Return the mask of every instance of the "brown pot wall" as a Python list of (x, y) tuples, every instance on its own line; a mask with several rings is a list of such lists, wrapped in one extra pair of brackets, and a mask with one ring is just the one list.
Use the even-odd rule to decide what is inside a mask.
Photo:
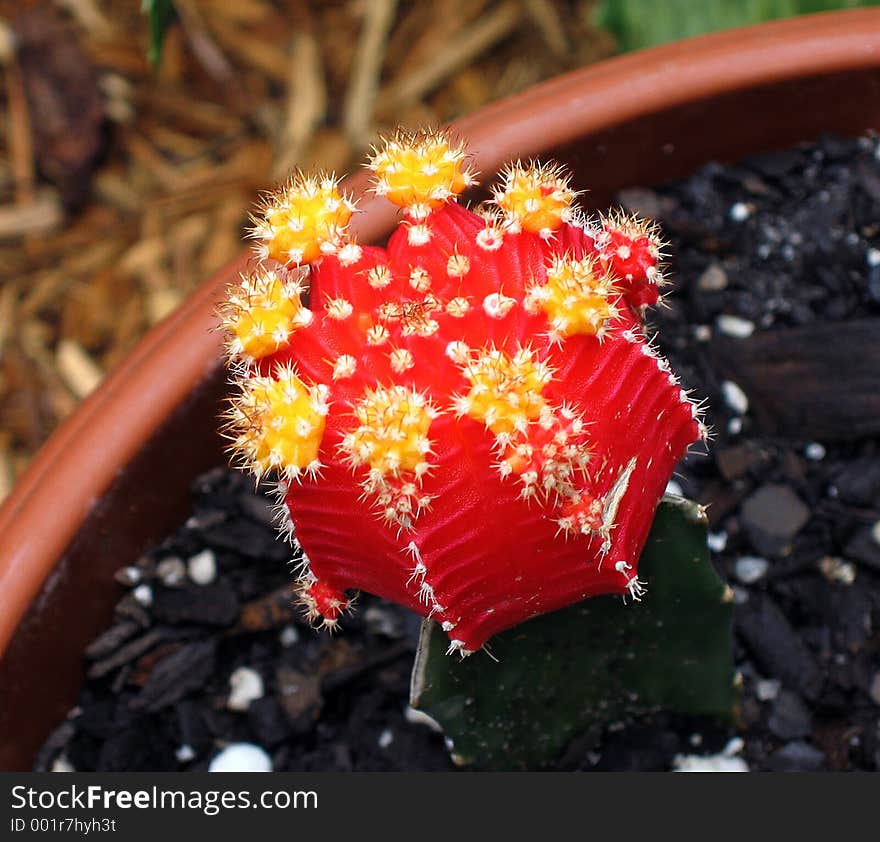
[[(50, 439), (0, 510), (0, 653), (0, 769), (28, 768), (36, 748), (73, 702), (82, 677), (81, 654), (86, 643), (105, 625), (119, 590), (110, 575), (168, 532), (187, 510), (191, 478), (224, 460), (215, 430), (224, 386), (213, 310), (220, 289), (238, 274), (246, 255), (191, 297), (185, 305), (153, 330)], [(812, 16), (698, 38), (612, 59), (541, 85), (460, 120), (455, 127), (476, 156), (475, 166), (487, 179), (504, 161), (518, 157), (555, 157), (573, 169), (577, 188), (589, 188), (588, 205), (605, 206), (615, 191), (633, 184), (651, 185), (685, 175), (712, 159), (726, 160), (811, 139), (826, 131), (851, 135), (880, 127), (880, 10), (863, 10)], [(362, 201), (356, 229), (362, 242), (380, 239), (393, 223), (394, 211), (385, 201), (369, 198)], [(360, 192), (367, 182), (358, 176), (349, 185)]]

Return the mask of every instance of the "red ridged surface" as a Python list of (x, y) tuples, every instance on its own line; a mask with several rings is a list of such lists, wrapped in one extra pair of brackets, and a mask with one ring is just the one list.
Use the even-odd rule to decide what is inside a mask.
[[(522, 305), (529, 286), (546, 280), (546, 268), (553, 253), (578, 258), (595, 252), (592, 236), (567, 224), (550, 241), (529, 233), (506, 234), (502, 248), (487, 252), (474, 242), (485, 221), (451, 202), (427, 218), (432, 235), (427, 245), (410, 245), (405, 221), (390, 239), (387, 250), (368, 248), (356, 264), (343, 268), (335, 256), (325, 257), (311, 272), (312, 325), (295, 333), (289, 347), (275, 359), (292, 360), (304, 382), (330, 385), (330, 409), (319, 455), (324, 466), (319, 478), (291, 484), (287, 499), (297, 537), (309, 559), (312, 578), (337, 591), (365, 590), (437, 618), (460, 649), (475, 650), (496, 632), (595, 594), (632, 591), (637, 562), (658, 504), (675, 464), (701, 433), (692, 406), (661, 362), (647, 350), (638, 313), (619, 296), (619, 315), (602, 341), (591, 335), (574, 335), (555, 345), (548, 340), (548, 316), (528, 313)], [(604, 553), (602, 535), (565, 534), (559, 527), (562, 504), (522, 499), (516, 475), (503, 478), (493, 466), (499, 459), (493, 435), (480, 420), (453, 412), (453, 396), (468, 393), (469, 382), (444, 350), (454, 340), (475, 349), (496, 348), (511, 356), (527, 345), (556, 372), (542, 392), (548, 404), (569, 406), (583, 417), (591, 458), (579, 489), (605, 501), (616, 481), (625, 483)], [(423, 479), (422, 491), (434, 498), (431, 507), (416, 518), (412, 530), (386, 523), (360, 485), (365, 470), (349, 465), (340, 454), (343, 438), (355, 426), (353, 408), (369, 387), (398, 385), (414, 387), (442, 411), (430, 426), (433, 471)], [(408, 284), (415, 268), (428, 270), (432, 294), (443, 303), (463, 295), (473, 303), (464, 318), (435, 311), (439, 329), (431, 336), (403, 335), (392, 323), (389, 343), (371, 348), (365, 341), (363, 328), (378, 321), (378, 308), (387, 301), (415, 301), (423, 297)], [(499, 291), (517, 302), (504, 318), (489, 318), (481, 305), (484, 297)], [(359, 362), (354, 376), (333, 382), (328, 361), (349, 353)], [(338, 322), (324, 315), (324, 302), (341, 296), (354, 305), (354, 317)], [(393, 346), (411, 351), (414, 365), (403, 373), (392, 371), (387, 354)], [(367, 284), (368, 269), (387, 264), (394, 280), (379, 291)], [(463, 279), (448, 276), (448, 257), (455, 253), (468, 257), (471, 268)], [(424, 575), (414, 575), (416, 546)], [(639, 286), (620, 281), (621, 296)], [(434, 596), (425, 598), (424, 584), (430, 585)]]

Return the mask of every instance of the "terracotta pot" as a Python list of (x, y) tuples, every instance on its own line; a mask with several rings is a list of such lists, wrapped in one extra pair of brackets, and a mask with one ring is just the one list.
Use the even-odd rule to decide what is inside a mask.
[[(82, 650), (109, 621), (119, 590), (111, 573), (130, 563), (186, 516), (190, 482), (198, 473), (225, 461), (216, 428), (224, 389), (219, 337), (213, 329), (215, 299), (246, 259), (245, 254), (146, 337), (130, 356), (49, 440), (0, 512), (0, 685), (0, 769), (29, 769), (36, 748), (74, 702), (82, 679)], [(629, 185), (650, 185), (685, 176), (709, 160), (727, 160), (812, 139), (826, 131), (852, 135), (880, 127), (880, 9), (813, 16), (697, 38), (603, 62), (536, 87), (459, 121), (455, 127), (476, 155), (476, 167), (486, 180), (506, 159), (539, 156), (561, 160), (575, 172), (576, 187), (590, 190), (586, 202), (595, 207), (608, 206), (615, 191)], [(357, 225), (360, 241), (378, 240), (391, 226), (394, 210), (381, 200), (366, 199)], [(367, 181), (356, 177), (349, 185), (362, 191)]]

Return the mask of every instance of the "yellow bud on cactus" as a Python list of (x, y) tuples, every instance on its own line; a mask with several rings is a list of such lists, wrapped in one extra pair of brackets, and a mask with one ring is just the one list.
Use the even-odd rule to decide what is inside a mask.
[(292, 332), (311, 323), (313, 313), (303, 305), (301, 296), (306, 288), (298, 272), (271, 269), (261, 265), (242, 277), (239, 284), (231, 289), (222, 312), (222, 322), (228, 336), (228, 346), (231, 354), (253, 360), (257, 360), (273, 354), (286, 344)]
[(451, 198), (460, 193), (475, 181), (464, 163), (465, 155), (463, 147), (452, 145), (448, 137), (427, 133), (416, 135), (400, 132), (375, 153), (368, 164), (376, 175), (375, 192), (386, 197), (391, 202), (406, 209), (411, 217), (422, 220), (433, 210), (442, 206)]
[(611, 276), (592, 255), (577, 260), (567, 255), (554, 255), (547, 269), (547, 281), (545, 285), (532, 286), (528, 289), (526, 306), (532, 311), (543, 310), (551, 326), (551, 333), (558, 338), (581, 334), (603, 337), (610, 322), (618, 316), (618, 310), (613, 301), (619, 292), (615, 287)]
[(360, 425), (343, 441), (343, 447), (353, 464), (367, 464), (374, 470), (395, 476), (405, 471), (415, 471), (426, 459), (431, 447), (427, 436), (432, 420), (438, 413), (420, 393), (402, 386), (392, 386), (366, 390), (365, 397), (355, 406), (355, 415)]
[(312, 177), (296, 174), (285, 184), (264, 198), (259, 216), (254, 219), (253, 237), (259, 241), (258, 252), (261, 258), (270, 258), (282, 264), (304, 265), (314, 262), (324, 253), (333, 253), (343, 244), (344, 236), (354, 208), (354, 203), (340, 192), (335, 177), (327, 175)]
[(463, 373), (472, 385), (467, 395), (457, 398), (458, 411), (484, 423), (495, 435), (508, 435), (517, 430), (522, 430), (539, 417), (545, 405), (541, 392), (553, 375), (548, 366), (539, 360), (531, 349), (522, 348), (512, 356), (494, 348), (473, 352), (471, 357), (462, 367)]
[(242, 380), (240, 393), (232, 400), (229, 415), (230, 429), (235, 431), (232, 447), (252, 472), (259, 476), (271, 471), (277, 471), (291, 479), (298, 479), (302, 473), (313, 475), (321, 469), (318, 454), (323, 436), (328, 408), (327, 387), (319, 384), (309, 387), (299, 379), (292, 366), (277, 366), (272, 376), (251, 376)]
[(568, 179), (559, 167), (535, 164), (525, 165), (518, 162), (506, 168), (501, 174), (502, 182), (493, 194), (494, 201), (502, 212), (509, 227), (548, 237), (570, 219), (575, 192), (569, 187)]

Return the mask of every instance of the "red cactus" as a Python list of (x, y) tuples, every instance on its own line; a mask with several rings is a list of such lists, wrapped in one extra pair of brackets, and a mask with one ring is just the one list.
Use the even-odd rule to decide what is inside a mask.
[(456, 203), (456, 195), (472, 183), (463, 151), (443, 135), (399, 135), (372, 157), (377, 192), (404, 208), (403, 219), (384, 249), (357, 245), (346, 231), (353, 207), (331, 178), (295, 178), (267, 199), (254, 229), (262, 261), (230, 293), (224, 316), (239, 394), (231, 401), (230, 422), (233, 449), (255, 475), (275, 474), (304, 560), (299, 592), (312, 618), (332, 627), (350, 602), (346, 592), (361, 588), (438, 619), (450, 637), (452, 651), (473, 652), (495, 632), (593, 595), (611, 592), (641, 596), (636, 563), (674, 464), (704, 432), (697, 409), (643, 334), (643, 306), (657, 302), (660, 283), (658, 236), (646, 223), (616, 216), (588, 222), (573, 207), (574, 194), (558, 167), (515, 164), (505, 170), (490, 202), (476, 214)]

